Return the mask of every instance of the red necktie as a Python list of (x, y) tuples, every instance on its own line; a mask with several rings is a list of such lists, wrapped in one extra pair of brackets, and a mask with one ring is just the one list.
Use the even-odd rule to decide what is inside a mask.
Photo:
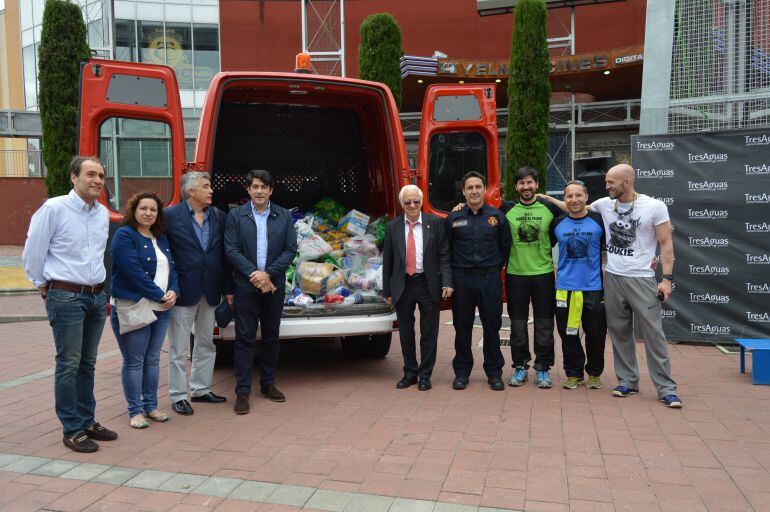
[(406, 271), (409, 276), (416, 274), (416, 246), (413, 231), (416, 223), (409, 222), (409, 231), (407, 239), (406, 254)]

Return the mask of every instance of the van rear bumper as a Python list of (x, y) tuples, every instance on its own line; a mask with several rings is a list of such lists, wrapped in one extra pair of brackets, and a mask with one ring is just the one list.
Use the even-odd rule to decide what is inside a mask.
[[(396, 313), (382, 315), (316, 317), (283, 317), (280, 328), (280, 339), (315, 338), (340, 337), (391, 332), (397, 330)], [(219, 335), (214, 334), (214, 339), (229, 340), (235, 340), (235, 330), (234, 325), (232, 321), (227, 328), (219, 329)], [(257, 332), (257, 339), (261, 338), (261, 331)]]

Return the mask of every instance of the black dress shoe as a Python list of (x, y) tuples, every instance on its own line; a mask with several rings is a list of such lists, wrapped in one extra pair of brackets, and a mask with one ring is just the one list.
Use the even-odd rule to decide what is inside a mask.
[(417, 378), (415, 377), (408, 377), (404, 376), (400, 381), (398, 381), (396, 385), (397, 389), (404, 389), (409, 387), (412, 385), (417, 383)]
[(249, 394), (237, 394), (236, 401), (234, 407), (234, 413), (241, 415), (248, 414), (250, 411), (249, 398)]
[(424, 378), (419, 380), (418, 386), (418, 390), (421, 391), (426, 391), (431, 389), (432, 385), (430, 379), (426, 378)]
[(457, 376), (454, 380), (452, 385), (453, 389), (458, 390), (463, 390), (467, 388), (468, 383), (468, 379), (467, 377)]
[(111, 441), (117, 439), (118, 435), (117, 433), (106, 428), (102, 426), (98, 422), (85, 429), (85, 433), (92, 439), (99, 441)]
[(175, 412), (181, 415), (193, 415), (194, 411), (189, 402), (183, 399), (173, 403), (172, 408)]
[(90, 453), (95, 452), (99, 449), (99, 445), (94, 441), (83, 431), (78, 433), (71, 437), (64, 437), (63, 440), (64, 445), (76, 452), (81, 453)]
[(499, 391), (504, 390), (505, 386), (504, 382), (501, 377), (493, 377), (488, 379), (488, 382), (492, 390)]
[(212, 392), (209, 392), (205, 394), (198, 396), (193, 396), (191, 399), (192, 402), (221, 403), (227, 401), (226, 397), (221, 396), (217, 395)]
[(272, 401), (277, 402), (285, 402), (286, 400), (285, 395), (273, 384), (268, 385), (264, 385), (260, 386), (260, 392), (265, 396)]

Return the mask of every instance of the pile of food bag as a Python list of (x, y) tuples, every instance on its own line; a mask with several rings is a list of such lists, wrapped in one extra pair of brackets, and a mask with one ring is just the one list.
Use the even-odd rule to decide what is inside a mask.
[(375, 219), (355, 209), (349, 210), (333, 199), (324, 197), (304, 213), (293, 211), (298, 241), (298, 254), (287, 273), (286, 290), (286, 305), (308, 307), (315, 304), (322, 304), (327, 308), (367, 302), (384, 302), (382, 295), (382, 264), (381, 251), (388, 220), (386, 216)]

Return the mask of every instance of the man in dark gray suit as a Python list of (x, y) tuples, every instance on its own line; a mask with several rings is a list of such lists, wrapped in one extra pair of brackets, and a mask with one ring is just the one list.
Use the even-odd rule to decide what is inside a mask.
[(273, 177), (265, 170), (252, 170), (246, 176), (247, 188), (251, 201), (229, 211), (225, 232), (225, 253), (234, 273), (234, 300), (236, 337), (234, 351), (234, 370), (236, 382), (236, 400), (234, 411), (238, 414), (246, 414), (250, 411), (249, 400), (253, 371), (253, 352), (256, 342), (257, 329), (261, 326), (260, 365), (260, 392), (272, 401), (283, 402), (285, 397), (274, 384), (279, 352), (279, 332), (285, 293), (286, 272), (297, 252), (296, 232), (289, 211), (269, 201), (273, 190)]
[[(395, 386), (401, 390), (417, 383), (420, 391), (432, 389), (430, 379), (436, 359), (437, 342), (441, 299), (450, 297), (453, 291), (448, 240), (443, 222), (437, 216), (421, 212), (423, 193), (416, 185), (406, 185), (400, 191), (399, 200), (406, 213), (389, 222), (386, 232), (383, 251), (383, 278), (384, 294), (390, 304), (395, 304), (404, 363), (404, 376)], [(420, 309), (420, 338), (421, 364), (417, 364), (415, 340), (415, 305)]]

